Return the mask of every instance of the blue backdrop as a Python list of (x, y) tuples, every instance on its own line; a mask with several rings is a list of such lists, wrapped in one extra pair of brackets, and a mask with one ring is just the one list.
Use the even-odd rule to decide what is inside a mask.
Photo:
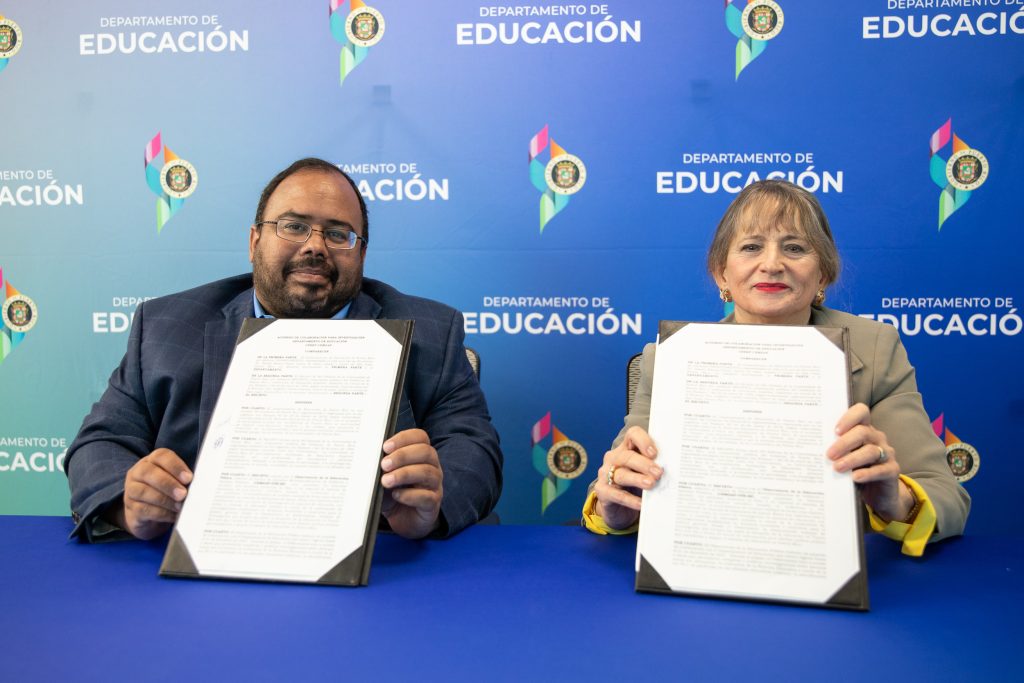
[[(1018, 185), (1024, 176), (1024, 3), (992, 0), (979, 7), (927, 7), (950, 3), (871, 0), (841, 6), (805, 0), (755, 1), (746, 16), (768, 7), (767, 23), (743, 31), (745, 2), (506, 3), (374, 1), (372, 13), (358, 2), (97, 2), (59, 4), (4, 0), (0, 7), (0, 89), (4, 102), (0, 174), (0, 295), (23, 315), (5, 322), (0, 367), (0, 514), (66, 514), (66, 481), (58, 466), (64, 450), (125, 349), (128, 320), (138, 301), (248, 270), (246, 239), (259, 191), (271, 176), (299, 156), (320, 155), (351, 171), (369, 202), (373, 235), (366, 275), (455, 306), (467, 315), (467, 342), (483, 356), (482, 380), (505, 450), (505, 490), (498, 512), (510, 523), (561, 523), (577, 516), (586, 486), (622, 421), (626, 360), (654, 338), (659, 319), (715, 320), (723, 311), (703, 261), (712, 230), (735, 193), (753, 178), (782, 175), (816, 192), (830, 218), (845, 262), (841, 280), (829, 293), (828, 305), (900, 325), (929, 413), (943, 439), (971, 443), (983, 464), (965, 485), (976, 500), (969, 529), (1019, 534), (1024, 522), (1007, 512), (1012, 483), (1024, 475), (1015, 442), (1024, 409), (1019, 353), (1023, 294), (1014, 270), (1024, 247)], [(558, 484), (533, 457), (563, 438), (580, 443), (590, 462), (577, 479)], [(146, 181), (175, 156), (195, 170), (183, 201)], [(586, 178), (556, 192), (530, 170), (564, 154)], [(958, 191), (944, 176), (946, 162), (959, 151), (977, 160), (985, 180)], [(374, 18), (350, 39), (343, 28), (352, 13)], [(559, 496), (542, 507), (542, 487)]]

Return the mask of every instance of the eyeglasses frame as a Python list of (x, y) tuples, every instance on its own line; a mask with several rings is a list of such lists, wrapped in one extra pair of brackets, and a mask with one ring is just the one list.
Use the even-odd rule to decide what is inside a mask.
[[(253, 225), (260, 226), (264, 224), (275, 224), (275, 235), (282, 240), (295, 244), (303, 244), (308, 242), (314, 232), (320, 233), (326, 247), (335, 251), (350, 251), (356, 248), (358, 241), (363, 241), (364, 247), (368, 245), (368, 241), (362, 236), (352, 230), (350, 234), (356, 238), (356, 241), (350, 240), (350, 246), (333, 246), (327, 241), (323, 230), (317, 230), (310, 224), (304, 221), (290, 218), (279, 218), (275, 220), (265, 220), (257, 222)], [(288, 221), (305, 225), (309, 228), (309, 232), (302, 241), (298, 241), (290, 239), (281, 235), (278, 230), (281, 221)]]

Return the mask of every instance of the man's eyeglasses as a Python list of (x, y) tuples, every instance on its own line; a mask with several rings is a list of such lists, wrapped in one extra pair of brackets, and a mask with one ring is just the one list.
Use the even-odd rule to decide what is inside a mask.
[(349, 250), (354, 248), (359, 240), (366, 244), (366, 239), (348, 228), (335, 227), (322, 230), (314, 230), (309, 224), (289, 218), (281, 218), (276, 220), (260, 221), (256, 225), (274, 224), (277, 236), (285, 240), (298, 243), (303, 243), (307, 241), (313, 232), (319, 232), (322, 236), (327, 247), (336, 250)]

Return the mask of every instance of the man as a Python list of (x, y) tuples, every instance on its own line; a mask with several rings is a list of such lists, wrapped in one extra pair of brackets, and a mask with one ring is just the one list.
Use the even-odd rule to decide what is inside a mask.
[(367, 208), (353, 181), (335, 166), (318, 159), (302, 159), (275, 176), (263, 191), (248, 239), (253, 272), (143, 303), (135, 315), (126, 354), (68, 450), (65, 463), (77, 536), (89, 542), (131, 536), (148, 540), (166, 532), (175, 520), (188, 491), (198, 450), (224, 379), (240, 326), (245, 317), (371, 319), (384, 318), (416, 320), (395, 434), (383, 444), (383, 514), (392, 531), (409, 538), (451, 535), (486, 516), (496, 504), (502, 485), (502, 456), (480, 387), (464, 353), (462, 314), (437, 302), (404, 295), (386, 284), (362, 277), (369, 236)]

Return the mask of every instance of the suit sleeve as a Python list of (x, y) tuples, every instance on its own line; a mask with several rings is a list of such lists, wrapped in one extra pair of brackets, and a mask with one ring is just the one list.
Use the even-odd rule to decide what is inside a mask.
[(450, 536), (486, 517), (496, 505), (502, 489), (502, 470), (503, 458), (497, 433), (492, 424), (483, 392), (465, 354), (463, 317), (460, 312), (453, 311), (442, 353), (441, 366), (431, 404), (417, 418), (418, 425), (427, 432), (439, 458), (443, 472), (444, 494), (441, 507), (442, 520), (437, 536)]
[(129, 537), (126, 533), (105, 535), (101, 540), (98, 529), (110, 526), (98, 518), (100, 513), (123, 497), (125, 474), (139, 460), (153, 450), (154, 430), (146, 405), (141, 377), (141, 343), (143, 327), (143, 306), (139, 307), (134, 318), (125, 355), (117, 369), (112, 374), (107, 388), (85, 418), (78, 434), (69, 447), (64, 464), (70, 487), (72, 515), (76, 523), (73, 535), (89, 542)]
[(962, 533), (970, 507), (970, 497), (957, 481), (947, 465), (943, 442), (934, 434), (917, 387), (915, 370), (909, 361), (896, 329), (888, 325), (879, 325), (872, 366), (876, 375), (872, 378), (870, 406), (872, 425), (884, 432), (894, 450), (902, 473), (912, 478), (924, 489), (936, 510), (936, 528), (930, 542)]

